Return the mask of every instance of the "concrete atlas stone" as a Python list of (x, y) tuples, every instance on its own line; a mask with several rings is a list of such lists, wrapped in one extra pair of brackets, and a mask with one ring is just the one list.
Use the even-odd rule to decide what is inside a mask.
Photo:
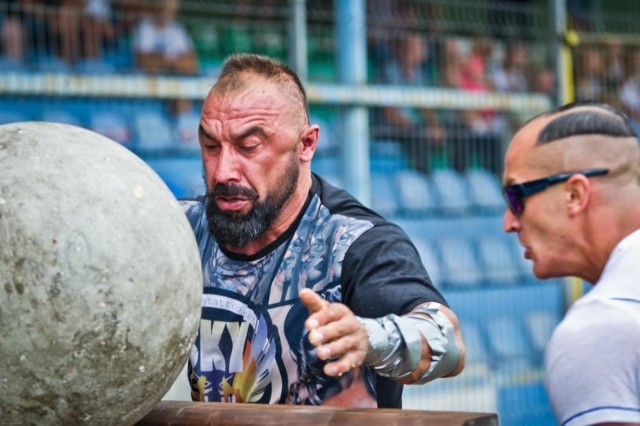
[(133, 424), (151, 411), (171, 386), (184, 365), (194, 339), (201, 308), (202, 276), (199, 256), (193, 232), (176, 199), (152, 169), (127, 149), (100, 135), (74, 126), (42, 122), (25, 122), (0, 126), (0, 424), (120, 425)]

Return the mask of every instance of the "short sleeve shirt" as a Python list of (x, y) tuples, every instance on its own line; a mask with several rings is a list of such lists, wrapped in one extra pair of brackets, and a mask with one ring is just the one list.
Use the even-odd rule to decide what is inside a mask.
[(559, 423), (564, 426), (580, 426), (607, 422), (640, 423), (640, 261), (640, 231), (636, 231), (618, 244), (612, 253), (599, 280), (592, 290), (575, 303), (554, 332), (547, 348), (545, 357), (546, 369), (546, 386)]
[(315, 356), (315, 349), (309, 344), (304, 324), (309, 313), (297, 296), (302, 288), (311, 288), (328, 301), (344, 303), (357, 315), (364, 317), (380, 317), (391, 313), (402, 314), (429, 300), (447, 304), (431, 283), (414, 246), (402, 230), (366, 208), (345, 192), (333, 187), (314, 175), (308, 202), (295, 223), (277, 240), (255, 256), (245, 256), (227, 252), (220, 247), (208, 230), (204, 197), (181, 202), (194, 230), (202, 259), (204, 293), (199, 331), (189, 361), (189, 372), (193, 399), (206, 401), (274, 403), (377, 407), (401, 407), (402, 385), (376, 375), (365, 365), (338, 378), (326, 376), (322, 370), (324, 363)]

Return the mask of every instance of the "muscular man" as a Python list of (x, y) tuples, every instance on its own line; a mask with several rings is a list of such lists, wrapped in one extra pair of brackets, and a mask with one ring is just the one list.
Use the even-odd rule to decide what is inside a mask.
[(194, 400), (215, 401), (337, 405), (372, 407), (401, 407), (402, 383), (423, 383), (436, 378), (458, 374), (464, 366), (464, 349), (456, 316), (432, 284), (412, 243), (401, 229), (365, 207), (347, 193), (332, 186), (311, 171), (310, 164), (316, 148), (320, 128), (308, 122), (306, 94), (297, 76), (286, 66), (264, 57), (244, 54), (228, 58), (217, 81), (203, 103), (199, 133), (207, 194), (182, 203), (199, 242), (204, 275), (203, 316), (188, 367)]

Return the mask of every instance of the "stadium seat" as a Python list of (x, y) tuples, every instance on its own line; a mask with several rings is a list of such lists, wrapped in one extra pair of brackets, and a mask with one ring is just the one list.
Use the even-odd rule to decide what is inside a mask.
[(450, 168), (443, 168), (432, 171), (431, 180), (438, 198), (439, 207), (444, 213), (451, 214), (463, 214), (469, 211), (471, 204), (465, 180), (461, 174)]
[(175, 129), (176, 134), (175, 137), (181, 150), (192, 152), (199, 152), (200, 148), (198, 137), (198, 133), (200, 118), (199, 114), (192, 110), (187, 112), (179, 114), (176, 118)]
[(163, 180), (177, 198), (197, 196), (204, 193), (204, 180), (202, 174), (202, 164), (200, 160), (195, 158), (180, 158), (159, 156), (156, 158), (151, 158), (146, 161), (149, 165)]
[(477, 323), (461, 317), (460, 322), (460, 330), (464, 339), (466, 356), (465, 357), (465, 364), (464, 375), (469, 376), (478, 376), (483, 377), (489, 372), (489, 363), (490, 357), (487, 348), (486, 342), (480, 327)]
[(71, 73), (71, 68), (70, 64), (60, 57), (47, 55), (41, 55), (36, 58), (36, 66), (39, 71), (46, 73)]
[(374, 140), (370, 142), (370, 168), (373, 173), (392, 173), (409, 168), (409, 164), (398, 142), (393, 140)]
[(478, 258), (471, 241), (465, 237), (457, 236), (442, 237), (438, 242), (439, 250), (442, 262), (442, 267), (443, 284), (448, 287), (465, 288), (472, 288), (482, 285), (482, 271), (478, 262)]
[(316, 124), (320, 127), (319, 134), (319, 139), (317, 143), (316, 155), (321, 156), (337, 156), (339, 149), (334, 132), (334, 123), (333, 123), (321, 116), (311, 113), (309, 119), (311, 124)]
[(485, 321), (485, 328), (494, 369), (509, 373), (515, 373), (533, 368), (533, 352), (526, 336), (525, 329), (519, 316), (511, 315), (498, 315), (489, 317)]
[(158, 150), (170, 148), (173, 144), (173, 137), (174, 133), (168, 119), (163, 113), (151, 110), (142, 110), (135, 115), (133, 124), (136, 141), (136, 147), (143, 150)]
[(313, 157), (311, 164), (312, 171), (318, 174), (322, 177), (333, 176), (337, 177), (341, 176), (341, 169), (340, 158), (336, 156), (332, 155), (322, 156), (318, 155)]
[(0, 125), (12, 123), (17, 122), (27, 121), (31, 118), (25, 112), (17, 110), (8, 110), (0, 108)]
[(89, 128), (94, 131), (107, 137), (123, 145), (128, 146), (132, 144), (132, 132), (125, 116), (115, 110), (111, 110), (107, 111), (103, 110), (94, 110), (90, 113), (89, 122)]
[(492, 213), (501, 211), (505, 208), (505, 204), (501, 192), (500, 184), (497, 178), (489, 172), (483, 169), (474, 168), (467, 171), (465, 176), (472, 206), (480, 212), (487, 212)]
[(75, 115), (69, 112), (62, 109), (47, 109), (42, 112), (41, 117), (42, 121), (52, 122), (72, 125), (77, 126), (82, 126), (81, 120)]
[(394, 174), (395, 186), (397, 190), (399, 205), (402, 212), (410, 215), (415, 214), (427, 214), (435, 212), (437, 208), (436, 202), (430, 182), (427, 176), (413, 170), (400, 170)]
[(26, 71), (27, 67), (25, 63), (21, 61), (9, 58), (0, 57), (0, 72), (4, 73), (7, 72), (21, 72)]
[(504, 385), (498, 389), (498, 410), (500, 417), (500, 426), (557, 426), (558, 424), (553, 414), (549, 400), (541, 381), (532, 381), (534, 382), (511, 384)]
[(419, 237), (412, 237), (412, 240), (431, 279), (433, 284), (437, 287), (440, 287), (442, 278), (441, 264), (439, 259), (435, 245), (431, 243), (424, 238), (417, 236)]
[(525, 324), (533, 347), (541, 359), (547, 344), (551, 337), (552, 333), (559, 321), (558, 315), (554, 312), (550, 310), (544, 310), (540, 309), (527, 313), (525, 320)]
[(521, 279), (526, 281), (535, 280), (533, 273), (533, 265), (532, 261), (524, 257), (524, 253), (525, 249), (519, 243), (518, 239), (516, 235), (508, 235), (506, 242), (511, 246), (511, 250), (515, 255), (515, 264), (518, 268), (520, 273)]
[(521, 274), (521, 270), (518, 264), (519, 260), (515, 259), (512, 249), (504, 236), (490, 235), (482, 236), (477, 239), (478, 252), (481, 264), (483, 267), (483, 276), (487, 284), (500, 285), (505, 285), (517, 284)]
[(371, 208), (383, 216), (392, 216), (396, 214), (399, 206), (396, 197), (396, 189), (390, 175), (378, 173), (374, 173), (370, 175), (371, 199)]
[(97, 58), (95, 59), (84, 59), (75, 64), (74, 69), (78, 72), (84, 74), (102, 75), (109, 74), (114, 74), (116, 71), (116, 66), (114, 63), (101, 58)]

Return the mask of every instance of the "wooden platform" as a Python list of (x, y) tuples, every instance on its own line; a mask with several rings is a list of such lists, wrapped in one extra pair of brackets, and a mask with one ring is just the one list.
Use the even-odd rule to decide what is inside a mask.
[(498, 426), (497, 414), (491, 413), (448, 412), (390, 409), (359, 409), (320, 407), (271, 405), (204, 403), (193, 402), (161, 401), (152, 411), (137, 424), (141, 426), (218, 425), (222, 426), (257, 425), (298, 426), (308, 425), (317, 426), (330, 425), (353, 426), (415, 426), (419, 425), (440, 426)]

